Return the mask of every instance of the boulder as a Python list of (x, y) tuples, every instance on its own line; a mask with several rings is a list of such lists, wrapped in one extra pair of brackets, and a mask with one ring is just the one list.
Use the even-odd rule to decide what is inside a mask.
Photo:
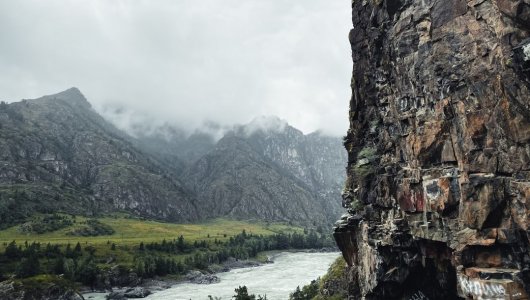
[(193, 270), (195, 271), (190, 271), (186, 274), (185, 278), (192, 283), (199, 284), (210, 284), (219, 282), (220, 280), (217, 276), (210, 274), (203, 274), (202, 272)]

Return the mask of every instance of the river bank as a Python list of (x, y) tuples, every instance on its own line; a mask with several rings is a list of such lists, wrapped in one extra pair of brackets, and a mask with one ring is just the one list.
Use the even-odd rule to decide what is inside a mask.
[(219, 282), (219, 278), (215, 274), (226, 272), (236, 269), (255, 267), (268, 263), (272, 263), (274, 257), (280, 253), (279, 251), (270, 251), (270, 253), (264, 253), (255, 259), (239, 260), (231, 258), (221, 264), (215, 264), (211, 265), (204, 271), (193, 270), (182, 276), (169, 276), (150, 278), (140, 280), (137, 285), (122, 287), (113, 287), (107, 290), (92, 290), (88, 287), (81, 288), (81, 294), (87, 299), (108, 299), (105, 297), (101, 298), (101, 295), (108, 296), (112, 299), (123, 299), (128, 294), (133, 296), (132, 298), (145, 298), (147, 295), (170, 288), (175, 285), (183, 283), (204, 284), (210, 284)]
[[(273, 263), (264, 263), (260, 261), (253, 261), (254, 265), (249, 265), (238, 268), (232, 268), (228, 271), (222, 271), (214, 274), (220, 281), (207, 284), (200, 284), (187, 281), (181, 281), (164, 279), (145, 282), (151, 286), (143, 286), (153, 292), (144, 299), (208, 299), (209, 295), (223, 299), (230, 299), (238, 285), (246, 285), (252, 293), (266, 295), (271, 299), (288, 299), (288, 295), (298, 286), (302, 286), (314, 279), (324, 274), (331, 263), (340, 254), (335, 252), (313, 252), (309, 251), (287, 252), (272, 251), (263, 254), (270, 258)], [(84, 299), (103, 300), (110, 293), (83, 293)]]

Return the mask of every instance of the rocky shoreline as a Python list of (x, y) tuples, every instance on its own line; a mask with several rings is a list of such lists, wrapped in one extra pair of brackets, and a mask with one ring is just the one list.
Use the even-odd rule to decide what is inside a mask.
[[(144, 298), (153, 293), (167, 289), (177, 284), (186, 282), (198, 284), (214, 284), (220, 281), (216, 274), (236, 269), (255, 267), (274, 262), (274, 258), (284, 252), (295, 252), (318, 253), (334, 252), (339, 251), (335, 248), (324, 248), (320, 249), (311, 249), (304, 251), (292, 251), (288, 250), (280, 251), (272, 251), (265, 253), (267, 257), (266, 261), (260, 261), (255, 259), (243, 260), (239, 260), (231, 258), (219, 265), (215, 264), (202, 271), (192, 270), (182, 277), (177, 279), (166, 277), (161, 277), (145, 279), (138, 278), (137, 284), (133, 286), (116, 286), (106, 289), (91, 289), (86, 287), (80, 291), (82, 295), (90, 295), (103, 293), (108, 294), (105, 299), (119, 300), (133, 298)], [(90, 296), (84, 299), (92, 299)], [(129, 277), (135, 277), (134, 275)]]
[[(161, 277), (145, 279), (140, 279), (135, 286), (114, 286), (107, 289), (91, 289), (86, 287), (81, 290), (81, 295), (89, 295), (86, 299), (92, 299), (91, 295), (102, 294), (107, 294), (106, 299), (113, 300), (120, 300), (132, 298), (144, 298), (155, 292), (167, 289), (177, 284), (186, 282), (198, 284), (211, 284), (219, 282), (219, 278), (215, 274), (223, 272), (227, 272), (234, 269), (256, 267), (265, 263), (255, 260), (238, 260), (231, 258), (222, 264), (209, 266), (207, 270), (202, 271), (192, 270), (180, 278), (176, 279), (168, 277)], [(272, 263), (273, 256), (269, 256), (266, 263)]]
[(39, 276), (41, 277), (29, 279), (11, 279), (0, 282), (0, 299), (5, 300), (22, 300), (29, 299), (52, 300), (83, 300), (84, 298), (81, 293), (77, 291), (75, 287), (69, 282), (60, 277)]
[[(82, 290), (81, 294), (86, 295), (103, 293), (108, 294), (105, 299), (119, 300), (131, 298), (144, 298), (155, 292), (164, 290), (170, 288), (176, 284), (188, 282), (198, 284), (210, 284), (219, 282), (219, 278), (214, 274), (229, 271), (233, 269), (261, 266), (263, 263), (256, 260), (242, 260), (230, 259), (221, 265), (212, 265), (205, 271), (191, 270), (185, 275), (178, 279), (167, 277), (160, 277), (145, 279), (140, 279), (136, 285), (132, 286), (114, 286), (108, 289), (86, 289)], [(86, 299), (91, 299), (90, 297)]]

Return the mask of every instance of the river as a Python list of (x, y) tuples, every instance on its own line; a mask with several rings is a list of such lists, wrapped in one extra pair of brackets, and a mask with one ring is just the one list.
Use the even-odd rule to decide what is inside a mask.
[[(221, 281), (215, 284), (203, 285), (188, 283), (180, 283), (166, 290), (157, 292), (143, 299), (158, 300), (199, 300), (208, 299), (209, 294), (213, 297), (218, 297), (224, 300), (229, 300), (235, 294), (234, 291), (238, 286), (247, 286), (249, 293), (256, 294), (267, 295), (268, 300), (287, 300), (290, 293), (294, 291), (298, 285), (302, 287), (318, 277), (324, 275), (331, 264), (339, 255), (339, 253), (313, 253), (297, 252), (293, 253), (283, 252), (276, 255), (273, 259), (274, 263), (264, 265), (256, 267), (237, 269), (217, 274)], [(84, 298), (89, 300), (103, 299), (103, 294), (86, 294)]]

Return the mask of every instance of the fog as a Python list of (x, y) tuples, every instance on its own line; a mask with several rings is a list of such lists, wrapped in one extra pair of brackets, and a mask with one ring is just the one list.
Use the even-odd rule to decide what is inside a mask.
[(59, 92), (73, 86), (78, 87), (97, 110), (123, 129), (169, 124), (190, 131), (200, 128), (222, 128), (249, 122), (257, 117), (274, 115), (307, 133), (317, 130), (337, 136), (346, 133), (351, 69), (351, 52), (347, 37), (351, 24), (350, 0), (345, 0), (160, 0), (156, 1), (86, 0), (71, 1), (61, 0), (0, 0), (0, 100), (11, 102)]

